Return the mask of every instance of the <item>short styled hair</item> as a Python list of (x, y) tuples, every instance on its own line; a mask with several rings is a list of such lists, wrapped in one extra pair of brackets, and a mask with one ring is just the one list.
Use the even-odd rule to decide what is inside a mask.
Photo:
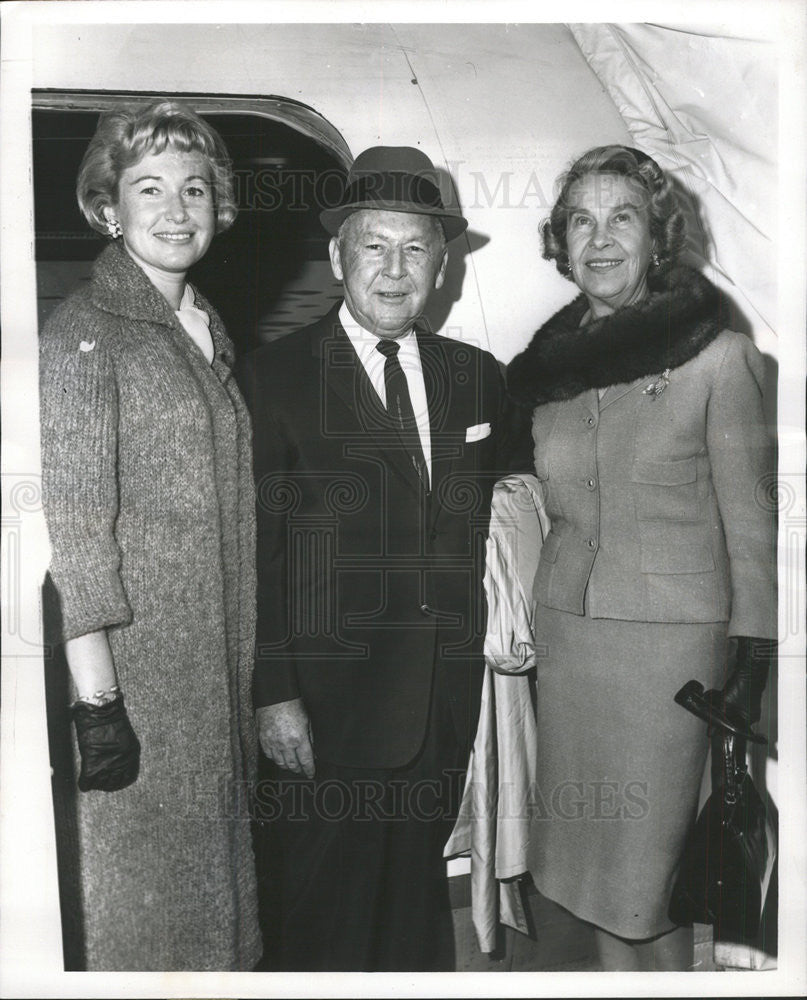
[(613, 174), (631, 179), (643, 189), (647, 196), (650, 231), (658, 261), (658, 271), (677, 262), (685, 244), (685, 219), (672, 183), (653, 158), (635, 148), (619, 145), (610, 145), (590, 149), (575, 161), (567, 172), (558, 178), (560, 190), (548, 220), (543, 223), (543, 258), (554, 261), (558, 270), (566, 279), (574, 281), (569, 260), (566, 234), (570, 207), (569, 198), (571, 189), (576, 182), (590, 174)]
[(76, 190), (79, 207), (91, 227), (105, 236), (108, 231), (104, 210), (117, 202), (119, 181), (124, 170), (140, 161), (145, 155), (162, 153), (169, 146), (177, 151), (199, 153), (207, 159), (211, 173), (217, 233), (228, 229), (235, 220), (237, 209), (231, 161), (225, 145), (216, 131), (191, 109), (180, 102), (172, 100), (161, 100), (145, 105), (124, 106), (102, 113), (95, 133), (80, 164)]

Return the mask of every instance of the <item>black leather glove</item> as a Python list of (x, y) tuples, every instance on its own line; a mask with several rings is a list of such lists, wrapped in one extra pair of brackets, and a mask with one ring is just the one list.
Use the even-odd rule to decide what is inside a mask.
[[(761, 718), (761, 699), (767, 683), (770, 663), (775, 645), (772, 641), (738, 635), (736, 639), (736, 664), (722, 690), (708, 692), (707, 696), (717, 708), (722, 710), (726, 718), (743, 730), (749, 730)], [(712, 782), (714, 788), (728, 790), (733, 796), (736, 777), (733, 769), (738, 765), (744, 768), (746, 757), (746, 740), (737, 736), (733, 737), (717, 725), (712, 732)], [(734, 747), (733, 754), (726, 751), (732, 745), (732, 740)], [(731, 768), (732, 773), (726, 773), (726, 766)]]
[(119, 697), (104, 705), (96, 706), (81, 702), (75, 703), (71, 709), (76, 730), (81, 761), (81, 770), (77, 785), (81, 791), (98, 790), (110, 792), (122, 789), (132, 784), (138, 776), (140, 759), (140, 744), (133, 730), (125, 708), (123, 697)]
[(722, 700), (727, 716), (748, 728), (760, 720), (761, 713), (761, 699), (767, 683), (771, 659), (774, 655), (775, 643), (771, 640), (740, 636), (736, 638), (737, 654), (736, 666), (727, 681), (722, 691)]

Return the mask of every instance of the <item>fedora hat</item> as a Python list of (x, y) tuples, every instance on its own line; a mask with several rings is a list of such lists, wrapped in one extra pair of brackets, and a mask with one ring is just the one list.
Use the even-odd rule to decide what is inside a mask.
[(329, 234), (335, 236), (344, 220), (354, 212), (366, 209), (428, 215), (439, 218), (443, 226), (446, 241), (452, 240), (467, 228), (467, 222), (456, 208), (445, 208), (436, 182), (437, 172), (429, 158), (421, 151), (412, 147), (375, 146), (364, 151), (357, 156), (348, 173), (347, 185), (339, 205), (320, 211), (320, 221)]

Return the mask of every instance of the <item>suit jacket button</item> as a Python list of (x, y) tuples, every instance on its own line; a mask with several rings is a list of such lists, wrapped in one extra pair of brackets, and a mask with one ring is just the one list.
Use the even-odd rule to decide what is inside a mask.
[(595, 490), (597, 484), (595, 478), (591, 477), (586, 481), (586, 487), (591, 491)]
[(589, 538), (586, 542), (587, 546), (590, 550), (594, 550), (597, 546), (597, 542), (595, 538)]
[(593, 427), (595, 425), (596, 421), (594, 416), (590, 415), (586, 418), (586, 423), (589, 427)]

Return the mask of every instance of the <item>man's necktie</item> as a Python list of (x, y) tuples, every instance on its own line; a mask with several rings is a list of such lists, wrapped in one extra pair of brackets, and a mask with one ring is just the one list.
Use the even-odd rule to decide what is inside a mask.
[(418, 476), (425, 491), (429, 492), (429, 478), (407, 382), (398, 357), (400, 346), (395, 340), (380, 337), (375, 349), (385, 357), (384, 375), (385, 379), (387, 413), (399, 432), (412, 461), (413, 467)]

